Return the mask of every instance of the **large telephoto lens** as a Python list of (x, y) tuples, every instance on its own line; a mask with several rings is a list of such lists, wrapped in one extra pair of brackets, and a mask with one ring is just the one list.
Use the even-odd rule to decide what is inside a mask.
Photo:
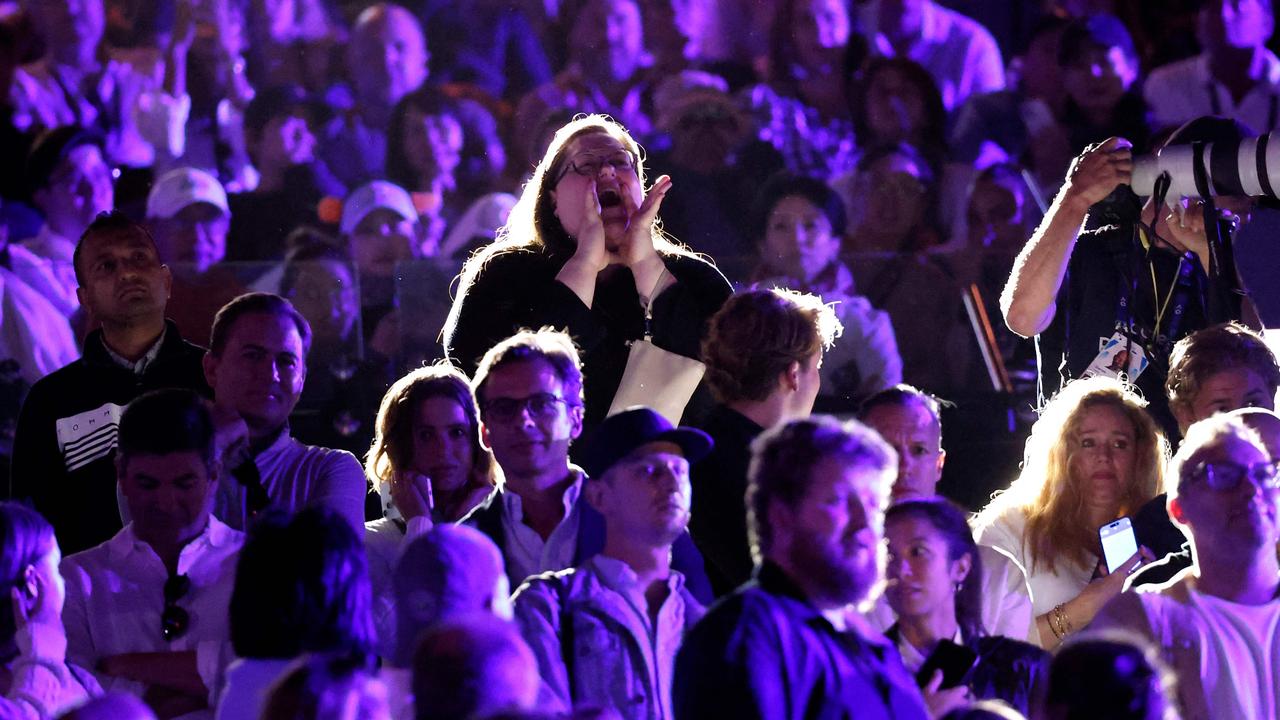
[[(1171, 178), (1167, 198), (1173, 202), (1181, 197), (1226, 196), (1266, 197), (1276, 199), (1280, 190), (1280, 139), (1268, 134), (1239, 141), (1169, 146), (1156, 154), (1135, 159), (1131, 186), (1137, 195), (1150, 196), (1161, 172), (1167, 172)], [(1197, 166), (1204, 172), (1197, 173)]]

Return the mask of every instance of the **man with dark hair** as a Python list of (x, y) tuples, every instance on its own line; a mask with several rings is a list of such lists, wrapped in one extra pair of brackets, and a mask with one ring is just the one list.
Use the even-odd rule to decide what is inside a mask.
[(131, 521), (114, 538), (89, 550), (72, 555), (61, 564), (67, 592), (63, 618), (67, 631), (68, 658), (85, 667), (94, 668), (104, 689), (140, 695), (164, 718), (211, 707), (225, 665), (230, 659), (228, 612), (235, 566), (243, 536), (212, 517), (211, 510), (221, 468), (216, 456), (213, 417), (206, 401), (190, 390), (168, 389), (145, 394), (130, 403), (121, 416), (116, 469)]
[[(482, 359), (472, 382), (481, 415), (481, 438), (502, 470), (505, 482), (462, 521), (486, 533), (503, 551), (508, 577), (515, 586), (531, 575), (579, 566), (601, 551), (606, 542), (603, 516), (588, 503), (579, 501), (586, 473), (569, 462), (569, 447), (581, 432), (583, 412), (582, 375), (578, 352), (567, 333), (545, 329), (537, 331), (522, 331), (491, 348)], [(700, 555), (687, 534), (675, 541), (673, 566), (685, 575), (688, 588), (702, 601), (709, 601), (711, 595)]]
[(283, 297), (266, 293), (252, 293), (240, 296), (223, 307), (214, 319), (209, 350), (203, 361), (204, 374), (213, 389), (220, 458), (234, 480), (221, 485), (214, 510), (220, 519), (236, 529), (246, 529), (251, 518), (269, 505), (292, 512), (312, 503), (327, 506), (349, 521), (358, 532), (363, 530), (366, 483), (360, 464), (350, 452), (304, 445), (290, 435), (288, 419), (302, 393), (306, 372), (306, 359), (312, 335), (306, 319)]
[[(605, 543), (600, 553), (582, 565), (560, 572), (543, 573), (526, 581), (513, 598), (516, 620), (537, 659), (544, 684), (566, 710), (578, 703), (614, 708), (626, 719), (670, 718), (670, 685), (676, 651), (686, 631), (703, 615), (703, 607), (685, 587), (683, 575), (671, 566), (672, 544), (684, 534), (690, 515), (689, 463), (706, 456), (711, 439), (699, 430), (674, 426), (653, 409), (636, 407), (606, 418), (594, 436), (584, 460), (591, 477), (582, 489), (586, 501), (604, 517)], [(591, 661), (604, 639), (615, 650), (608, 662)], [(581, 628), (600, 628), (585, 633)]]
[[(1205, 202), (1193, 199), (1184, 211), (1174, 212), (1149, 197), (1139, 210), (1135, 197), (1120, 185), (1130, 183), (1133, 167), (1129, 141), (1114, 137), (1090, 147), (1074, 160), (1061, 191), (1017, 258), (1000, 302), (1008, 328), (1025, 337), (1036, 336), (1042, 399), (1050, 396), (1070, 379), (1094, 375), (1117, 376), (1116, 365), (1151, 403), (1149, 409), (1172, 437), (1177, 429), (1162, 392), (1174, 342), (1213, 323), (1242, 319), (1245, 310), (1231, 251), (1231, 214), (1247, 221), (1250, 205), (1248, 198), (1215, 197), (1215, 207), (1228, 216), (1205, 217)], [(1180, 127), (1165, 145), (1240, 141), (1248, 132), (1237, 123), (1223, 118), (1201, 117)], [(1152, 193), (1151, 187), (1133, 189), (1138, 193)]]
[(889, 643), (846, 608), (865, 599), (879, 580), (883, 514), (894, 472), (894, 452), (873, 431), (856, 423), (816, 417), (796, 420), (767, 431), (754, 443), (747, 499), (752, 550), (758, 564), (754, 580), (721, 601), (688, 633), (677, 657), (673, 689), (675, 718), (735, 717), (764, 718), (844, 717), (897, 719), (927, 717), (920, 694)]
[[(1217, 325), (1200, 330), (1180, 340), (1173, 348), (1166, 387), (1170, 410), (1177, 421), (1179, 433), (1184, 434), (1191, 425), (1219, 413), (1251, 407), (1274, 410), (1276, 391), (1280, 388), (1280, 364), (1262, 337), (1245, 326), (1232, 322)], [(1139, 539), (1160, 561), (1149, 565), (1133, 575), (1128, 582), (1131, 587), (1163, 583), (1192, 564), (1191, 549), (1183, 532), (1174, 525), (1166, 509), (1166, 494), (1160, 494), (1134, 513), (1133, 524)]]
[(61, 546), (70, 554), (110, 539), (122, 526), (116, 507), (116, 474), (113, 464), (117, 424), (124, 406), (141, 394), (154, 389), (177, 387), (209, 392), (199, 365), (203, 350), (183, 340), (176, 326), (164, 318), (171, 282), (168, 268), (160, 262), (154, 241), (146, 229), (116, 212), (101, 214), (82, 235), (74, 253), (79, 301), (100, 327), (87, 336), (82, 358), (35, 383), (23, 406), (16, 431), (9, 494), (16, 499), (29, 498), (56, 529)]
[[(859, 410), (858, 418), (882, 437), (897, 453), (897, 475), (891, 490), (891, 502), (938, 497), (937, 485), (941, 479), (946, 453), (942, 446), (942, 430), (939, 399), (912, 386), (901, 384), (872, 395)], [(986, 545), (978, 545), (982, 575), (982, 623), (989, 634), (1038, 641), (1038, 634), (1034, 626), (1030, 593), (1025, 573), (1015, 560), (1000, 550)], [(886, 630), (897, 620), (883, 595), (866, 614), (869, 621), (880, 630)]]
[(753, 565), (748, 543), (744, 498), (751, 441), (765, 429), (810, 414), (820, 386), (819, 369), (823, 354), (841, 329), (833, 310), (817, 296), (777, 289), (741, 292), (731, 297), (711, 319), (701, 347), (707, 382), (718, 402), (700, 427), (712, 437), (715, 445), (709, 458), (693, 467), (694, 504), (691, 531), (707, 562), (707, 571), (717, 596), (727, 593), (749, 578)]

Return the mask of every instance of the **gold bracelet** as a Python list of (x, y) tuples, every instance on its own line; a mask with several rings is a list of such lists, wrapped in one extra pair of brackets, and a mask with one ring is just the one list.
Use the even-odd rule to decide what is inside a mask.
[(1057, 618), (1056, 607), (1047, 614), (1048, 625), (1049, 624), (1052, 632), (1057, 640), (1061, 641), (1064, 636), (1057, 623)]
[(1061, 634), (1059, 639), (1062, 639), (1072, 632), (1073, 628), (1067, 615), (1064, 608), (1064, 604), (1059, 604), (1053, 609), (1053, 613), (1059, 624)]

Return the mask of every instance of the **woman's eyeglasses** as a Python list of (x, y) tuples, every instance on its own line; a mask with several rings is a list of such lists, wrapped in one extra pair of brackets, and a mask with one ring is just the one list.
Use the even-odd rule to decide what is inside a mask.
[(606, 165), (611, 166), (616, 174), (635, 172), (637, 166), (635, 157), (628, 151), (621, 150), (616, 152), (607, 154), (583, 153), (567, 161), (555, 178), (552, 185), (558, 184), (562, 178), (571, 171), (581, 176), (592, 178), (597, 177), (601, 169)]
[(187, 632), (190, 622), (189, 612), (176, 603), (190, 591), (190, 581), (187, 575), (171, 575), (164, 584), (163, 591), (165, 605), (161, 617), (161, 630), (164, 640), (171, 642), (183, 636)]

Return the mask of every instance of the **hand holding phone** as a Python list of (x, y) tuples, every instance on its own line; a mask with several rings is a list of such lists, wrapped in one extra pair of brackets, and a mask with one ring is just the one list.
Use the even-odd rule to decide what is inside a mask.
[(1099, 528), (1099, 536), (1108, 573), (1114, 573), (1120, 566), (1139, 552), (1136, 537), (1130, 517), (1123, 517), (1113, 522), (1106, 524)]
[(937, 670), (942, 670), (943, 679), (939, 689), (946, 689), (956, 687), (964, 683), (977, 661), (977, 654), (967, 647), (948, 640), (941, 640), (916, 673), (916, 679), (919, 686), (924, 687), (928, 685)]

